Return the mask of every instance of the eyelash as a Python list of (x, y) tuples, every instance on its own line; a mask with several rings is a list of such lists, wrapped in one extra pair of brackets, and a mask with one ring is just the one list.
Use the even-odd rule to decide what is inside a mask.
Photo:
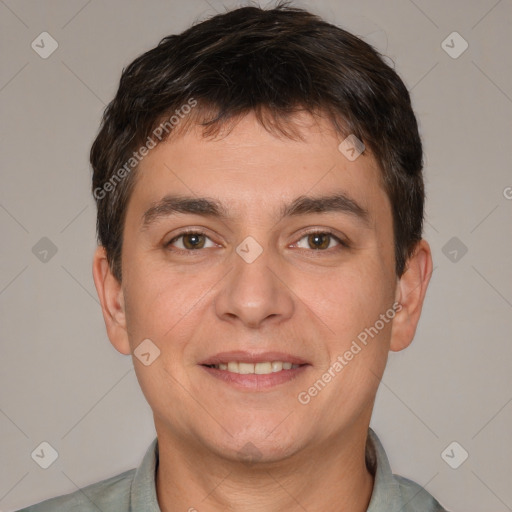
[[(342, 239), (329, 230), (312, 230), (312, 231), (302, 234), (296, 243), (305, 238), (311, 235), (318, 234), (326, 235), (338, 242), (339, 246), (336, 248), (322, 249), (304, 249), (300, 248), (300, 250), (329, 253), (334, 250), (350, 249), (350, 245), (348, 241)], [(174, 248), (170, 249), (175, 242), (186, 235), (201, 235), (211, 240), (204, 232), (196, 230), (187, 230), (180, 233), (164, 244), (166, 248), (175, 252), (184, 253), (191, 256), (196, 252), (200, 252), (202, 249), (186, 249)]]

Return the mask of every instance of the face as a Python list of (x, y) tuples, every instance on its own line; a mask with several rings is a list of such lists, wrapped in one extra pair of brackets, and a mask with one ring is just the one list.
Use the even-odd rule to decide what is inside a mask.
[(141, 163), (125, 220), (117, 328), (109, 328), (109, 336), (119, 351), (132, 354), (143, 340), (151, 339), (151, 352), (157, 347), (161, 354), (147, 366), (134, 356), (134, 366), (143, 391), (153, 411), (158, 434), (233, 460), (244, 455), (250, 441), (262, 458), (274, 460), (326, 446), (342, 433), (367, 428), (379, 379), (383, 372), (393, 333), (393, 305), (400, 292), (394, 265), (392, 211), (375, 160), (367, 153), (350, 162), (338, 148), (341, 140), (326, 123), (300, 118), (303, 141), (280, 138), (269, 133), (249, 114), (226, 136), (205, 140), (198, 129), (157, 146)]

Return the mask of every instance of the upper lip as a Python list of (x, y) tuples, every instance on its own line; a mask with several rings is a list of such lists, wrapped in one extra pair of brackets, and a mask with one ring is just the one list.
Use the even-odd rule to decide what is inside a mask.
[(282, 352), (258, 352), (236, 351), (218, 353), (200, 362), (201, 365), (214, 365), (236, 361), (237, 362), (250, 363), (257, 364), (255, 363), (274, 361), (287, 362), (300, 365), (309, 363), (303, 358)]

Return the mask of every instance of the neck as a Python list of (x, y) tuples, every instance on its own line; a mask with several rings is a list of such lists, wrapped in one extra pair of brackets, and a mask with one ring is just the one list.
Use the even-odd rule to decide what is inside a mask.
[(259, 462), (251, 463), (229, 460), (222, 458), (208, 450), (190, 446), (157, 428), (159, 448), (159, 462), (156, 479), (157, 495), (161, 512), (188, 511), (192, 512), (241, 511), (263, 512), (306, 511), (366, 512), (371, 497), (373, 486), (373, 477), (365, 465), (365, 451), (367, 428), (344, 432), (322, 443), (278, 462)]

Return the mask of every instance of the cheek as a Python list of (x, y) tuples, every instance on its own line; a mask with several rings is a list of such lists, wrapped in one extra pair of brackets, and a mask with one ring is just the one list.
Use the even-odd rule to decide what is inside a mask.
[(212, 288), (216, 281), (215, 277), (210, 274), (202, 274), (200, 279), (197, 275), (176, 272), (172, 272), (167, 268), (161, 268), (157, 265), (148, 270), (148, 266), (137, 265), (133, 267), (127, 280), (125, 291), (126, 319), (131, 342), (136, 344), (142, 339), (147, 338), (154, 339), (157, 344), (162, 347), (169, 345), (169, 340), (173, 341), (173, 351), (180, 345), (180, 337), (184, 340), (197, 325), (197, 318), (195, 323), (191, 321), (208, 302)]
[(384, 313), (392, 305), (394, 294), (394, 289), (379, 261), (365, 261), (358, 265), (343, 267), (331, 272), (324, 279), (315, 281), (307, 280), (302, 283), (300, 295), (333, 332), (333, 336), (340, 340), (347, 340), (347, 337), (355, 336), (364, 328), (374, 324), (380, 314)]
[[(329, 329), (322, 341), (325, 350), (328, 355), (319, 366), (310, 384), (315, 387), (318, 379), (326, 378), (329, 382), (317, 404), (330, 402), (328, 417), (332, 414), (332, 421), (335, 425), (339, 420), (339, 411), (363, 411), (373, 400), (387, 360), (393, 313), (393, 298), (389, 284), (384, 278), (378, 265), (365, 265), (365, 272), (360, 272), (355, 268), (331, 274), (321, 287), (306, 286), (301, 289), (302, 297), (308, 297), (307, 303), (314, 311), (316, 315)], [(385, 320), (380, 318), (391, 310)]]
[[(388, 315), (384, 322), (379, 315), (385, 314), (392, 307), (394, 294), (389, 277), (390, 271), (387, 277), (378, 258), (361, 258), (361, 264), (348, 266), (330, 274), (328, 279), (322, 281), (322, 286), (307, 286), (302, 289), (302, 297), (309, 297), (308, 304), (325, 325), (330, 328), (322, 342), (328, 355), (318, 369), (317, 378), (321, 378), (322, 374), (329, 371), (336, 376), (331, 391), (324, 395), (324, 400), (329, 396), (341, 407), (351, 407), (357, 402), (362, 408), (372, 400), (387, 360), (393, 314)], [(334, 392), (335, 399), (329, 394)]]

